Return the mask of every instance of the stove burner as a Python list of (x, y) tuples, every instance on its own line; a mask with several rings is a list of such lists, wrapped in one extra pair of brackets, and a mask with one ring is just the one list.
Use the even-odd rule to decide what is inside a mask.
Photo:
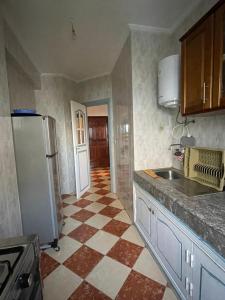
[(0, 252), (0, 295), (1, 295), (3, 290), (7, 283), (10, 277), (11, 276), (16, 265), (23, 252), (24, 248), (22, 247), (13, 247), (11, 248), (1, 249)]
[(8, 269), (8, 273), (11, 273), (12, 272), (12, 268), (11, 263), (9, 260), (3, 260), (1, 261), (0, 259), (0, 265), (6, 265)]

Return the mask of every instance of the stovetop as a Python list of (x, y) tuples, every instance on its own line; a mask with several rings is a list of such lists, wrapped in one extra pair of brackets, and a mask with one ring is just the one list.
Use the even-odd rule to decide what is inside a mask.
[(0, 249), (0, 295), (1, 295), (11, 275), (12, 275), (15, 268), (23, 252), (24, 252), (25, 246), (20, 246), (18, 247), (6, 248)]
[[(4, 239), (0, 240), (0, 300), (22, 299), (26, 300), (30, 299), (32, 293), (35, 292), (36, 293), (35, 289), (40, 286), (39, 263), (39, 247), (38, 238), (35, 234), (30, 236), (18, 237), (14, 238)], [(42, 293), (38, 293), (41, 295), (36, 299), (42, 299)], [(33, 299), (35, 297), (32, 295)]]

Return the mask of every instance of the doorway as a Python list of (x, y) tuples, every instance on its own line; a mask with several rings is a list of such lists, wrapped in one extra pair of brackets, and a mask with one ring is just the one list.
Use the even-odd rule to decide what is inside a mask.
[(110, 168), (111, 188), (111, 192), (116, 193), (116, 178), (115, 180), (116, 173), (116, 169), (115, 158), (114, 147), (116, 142), (114, 139), (114, 130), (113, 111), (113, 106), (112, 99), (110, 98), (106, 98), (104, 99), (88, 100), (83, 103), (87, 108), (91, 107), (95, 107), (103, 105), (107, 105), (108, 119), (108, 129), (109, 149), (109, 162)]
[(92, 169), (99, 168), (110, 168), (109, 147), (108, 113), (108, 106), (105, 104), (101, 105), (87, 107), (88, 125), (89, 138), (90, 156), (90, 165)]

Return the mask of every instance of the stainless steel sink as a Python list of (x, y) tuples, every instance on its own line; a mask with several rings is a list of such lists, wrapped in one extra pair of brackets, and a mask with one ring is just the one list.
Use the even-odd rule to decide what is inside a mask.
[(174, 180), (182, 178), (183, 176), (181, 175), (177, 172), (172, 169), (164, 169), (162, 170), (155, 170), (155, 174), (165, 179), (170, 180)]
[(217, 193), (218, 191), (210, 187), (205, 186), (199, 183), (184, 177), (182, 174), (172, 168), (165, 168), (161, 169), (158, 169), (154, 170), (155, 174), (165, 179), (170, 181), (171, 184), (174, 188), (190, 197), (195, 196), (197, 196), (207, 194)]

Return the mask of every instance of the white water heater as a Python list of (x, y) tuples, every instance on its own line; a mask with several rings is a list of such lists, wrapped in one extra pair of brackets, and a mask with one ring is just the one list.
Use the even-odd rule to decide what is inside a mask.
[(159, 105), (161, 105), (168, 108), (174, 108), (178, 106), (179, 105), (180, 97), (180, 56), (178, 55), (174, 55), (166, 57), (159, 62), (158, 71), (158, 99)]

